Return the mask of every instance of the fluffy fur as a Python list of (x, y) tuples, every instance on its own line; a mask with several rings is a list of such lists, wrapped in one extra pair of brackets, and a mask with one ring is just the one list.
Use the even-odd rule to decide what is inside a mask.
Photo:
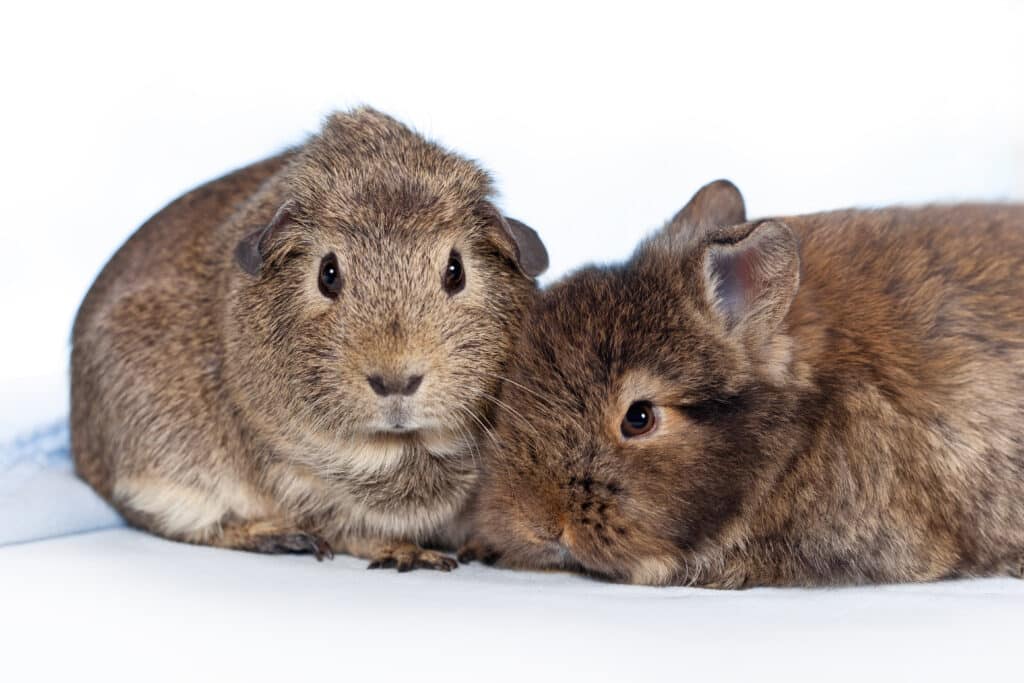
[[(678, 216), (622, 266), (585, 268), (544, 292), (528, 316), (513, 358), (482, 480), (476, 550), (509, 566), (576, 569), (630, 583), (698, 585), (725, 588), (919, 581), (962, 576), (1021, 574), (1024, 557), (1024, 206), (969, 205), (835, 212), (747, 223), (739, 191), (723, 180), (705, 187)], [(625, 438), (620, 426), (631, 402), (652, 402), (656, 428), (643, 436)]]
[[(217, 179), (176, 200), (141, 227), (109, 262), (87, 295), (74, 325), (72, 359), (72, 448), (78, 472), (135, 525), (171, 539), (265, 552), (311, 551), (322, 557), (337, 549), (370, 558), (379, 566), (452, 568), (453, 560), (420, 545), (458, 541), (460, 516), (478, 474), (474, 451), (481, 427), (487, 423), (509, 348), (546, 256), (533, 231), (503, 218), (491, 203), (492, 181), (478, 165), (440, 148), (383, 113), (362, 109), (329, 117), (322, 131), (302, 146)], [(423, 376), (413, 395), (379, 396), (367, 378)], [(335, 253), (342, 283), (338, 298), (325, 297), (318, 285), (322, 258)], [(466, 286), (452, 295), (441, 284), (452, 253), (461, 255)]]

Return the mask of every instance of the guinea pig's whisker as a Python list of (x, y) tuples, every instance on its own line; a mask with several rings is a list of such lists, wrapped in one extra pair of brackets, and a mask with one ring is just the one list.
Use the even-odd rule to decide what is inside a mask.
[(522, 413), (515, 409), (513, 407), (494, 396), (489, 394), (483, 394), (483, 398), (490, 401), (500, 408), (508, 412), (517, 422), (522, 427), (528, 429), (534, 433), (538, 438), (541, 436), (538, 431)]
[(493, 432), (483, 421), (480, 417), (474, 414), (467, 408), (461, 406), (458, 408), (471, 418), (485, 435), (489, 437), (496, 449), (500, 449), (500, 445)]
[(478, 470), (482, 467), (482, 459), (480, 454), (479, 447), (466, 426), (460, 423), (457, 427), (458, 433), (470, 455), (473, 460), (474, 464)]
[(549, 408), (553, 406), (552, 399), (543, 395), (535, 390), (529, 388), (522, 384), (512, 380), (502, 375), (494, 373), (489, 373), (485, 371), (479, 371), (480, 374), (486, 375), (498, 380), (516, 387), (530, 394), (541, 402), (545, 407)]

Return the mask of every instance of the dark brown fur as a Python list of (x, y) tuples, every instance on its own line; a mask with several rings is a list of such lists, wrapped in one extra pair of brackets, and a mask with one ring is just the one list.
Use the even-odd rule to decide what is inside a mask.
[[(372, 559), (382, 566), (451, 568), (452, 560), (419, 545), (457, 542), (459, 516), (476, 479), (475, 449), (480, 427), (487, 421), (510, 344), (535, 286), (531, 277), (546, 263), (543, 248), (526, 226), (509, 224), (493, 207), (491, 178), (475, 164), (444, 150), (382, 113), (364, 109), (329, 117), (322, 132), (301, 147), (240, 170), (185, 194), (142, 226), (105, 267), (81, 306), (72, 337), (72, 448), (78, 472), (135, 525), (175, 540), (260, 551), (311, 551), (329, 557), (332, 548)], [(380, 398), (368, 378), (410, 376), (424, 376), (415, 395)], [(339, 260), (343, 286), (337, 299), (326, 298), (317, 288), (322, 256), (334, 252)], [(466, 287), (451, 297), (441, 285), (452, 249), (462, 254)], [(391, 433), (391, 423), (407, 422), (411, 432)]]
[[(742, 199), (732, 185), (721, 181), (705, 187), (662, 233), (645, 243), (626, 265), (586, 269), (547, 289), (527, 319), (501, 398), (493, 447), (485, 455), (475, 553), (498, 552), (507, 566), (575, 568), (625, 582), (737, 587), (920, 581), (950, 577), (1021, 573), (1024, 556), (1024, 205), (970, 205), (835, 212), (744, 224)], [(643, 399), (656, 405), (656, 430), (631, 440), (623, 437), (619, 426), (630, 403)]]

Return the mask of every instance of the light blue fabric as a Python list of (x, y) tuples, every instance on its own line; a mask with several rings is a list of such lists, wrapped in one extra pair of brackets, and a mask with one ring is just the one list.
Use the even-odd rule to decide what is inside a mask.
[(40, 427), (0, 446), (0, 545), (22, 542), (124, 525), (123, 521), (115, 511), (74, 474), (70, 456), (67, 419), (62, 419)]

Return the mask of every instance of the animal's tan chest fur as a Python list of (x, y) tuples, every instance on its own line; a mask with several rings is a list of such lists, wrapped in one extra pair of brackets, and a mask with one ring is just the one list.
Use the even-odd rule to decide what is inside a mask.
[(476, 470), (463, 454), (447, 452), (437, 454), (420, 447), (360, 442), (351, 444), (335, 459), (335, 466), (314, 468), (289, 462), (276, 463), (267, 470), (266, 482), (274, 499), (293, 517), (312, 519), (325, 537), (334, 538), (351, 535), (420, 540), (433, 536), (454, 519), (463, 507), (476, 480)]

